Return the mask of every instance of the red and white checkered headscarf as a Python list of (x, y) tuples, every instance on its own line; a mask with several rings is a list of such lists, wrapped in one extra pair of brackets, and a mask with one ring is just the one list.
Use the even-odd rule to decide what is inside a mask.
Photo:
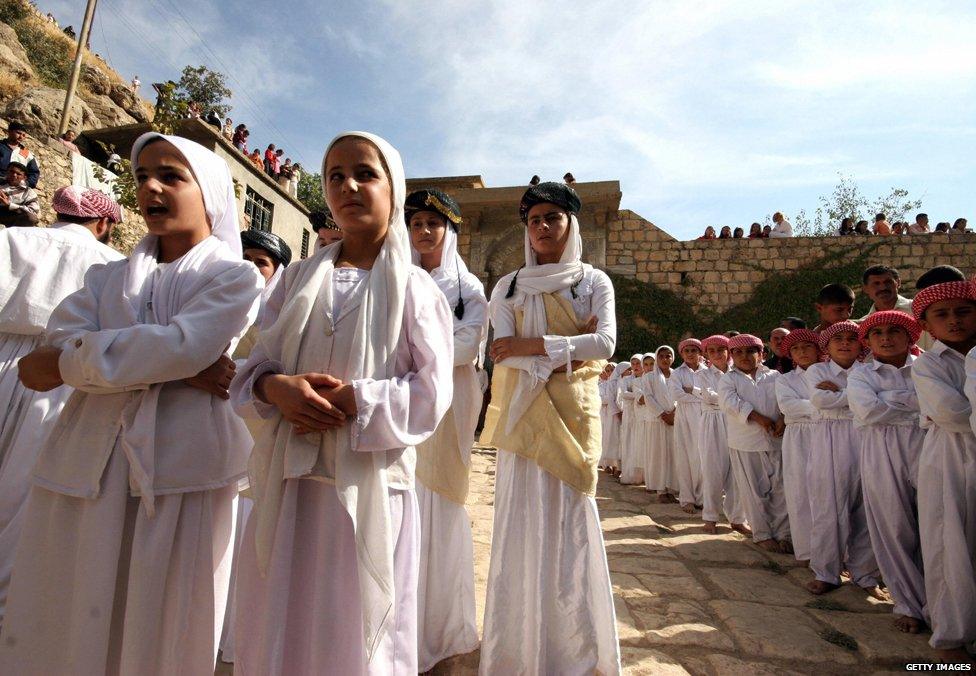
[(915, 319), (906, 313), (899, 311), (880, 311), (871, 314), (865, 320), (860, 323), (859, 330), (859, 338), (862, 344), (866, 344), (868, 334), (871, 329), (878, 326), (889, 325), (897, 326), (905, 329), (909, 335), (912, 345), (916, 344), (922, 332), (921, 327)]
[(819, 337), (817, 333), (809, 329), (795, 329), (785, 336), (780, 346), (781, 357), (789, 357), (792, 347), (799, 343), (806, 342), (810, 342), (817, 346), (819, 351)]
[(859, 328), (857, 323), (849, 320), (848, 321), (840, 322), (833, 324), (819, 333), (819, 347), (822, 352), (826, 352), (827, 346), (831, 338), (839, 333), (846, 332), (852, 332), (858, 336)]
[(950, 281), (928, 287), (918, 292), (912, 303), (912, 311), (915, 319), (920, 320), (929, 306), (937, 302), (954, 299), (976, 300), (976, 286), (970, 281)]
[(678, 350), (679, 355), (686, 347), (696, 347), (700, 350), (702, 350), (702, 342), (695, 338), (686, 338), (679, 343)]
[(56, 213), (75, 217), (95, 219), (100, 218), (107, 218), (115, 223), (119, 223), (122, 219), (120, 206), (115, 200), (99, 190), (72, 185), (60, 188), (55, 193), (52, 200), (52, 207)]
[(749, 334), (740, 334), (729, 339), (728, 346), (730, 351), (738, 348), (757, 347), (761, 350), (764, 349), (764, 343), (759, 337)]
[(729, 338), (721, 334), (717, 334), (708, 337), (701, 341), (702, 349), (703, 351), (707, 350), (709, 346), (714, 345), (728, 348), (729, 344)]

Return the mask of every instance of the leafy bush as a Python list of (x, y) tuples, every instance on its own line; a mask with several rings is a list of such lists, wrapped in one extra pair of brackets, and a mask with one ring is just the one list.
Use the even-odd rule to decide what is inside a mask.
[(0, 0), (0, 21), (9, 25), (13, 25), (16, 22), (30, 15), (30, 10), (26, 2), (22, 0)]
[(54, 28), (46, 21), (35, 15), (23, 0), (0, 0), (0, 19), (9, 24), (15, 31), (39, 80), (45, 85), (58, 88), (65, 88), (69, 76), (74, 55), (74, 47), (72, 41)]

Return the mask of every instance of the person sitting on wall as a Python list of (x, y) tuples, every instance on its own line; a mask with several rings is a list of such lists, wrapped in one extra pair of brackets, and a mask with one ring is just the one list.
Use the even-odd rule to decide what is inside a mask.
[(10, 121), (8, 125), (7, 136), (4, 142), (0, 143), (0, 173), (5, 173), (10, 162), (16, 162), (26, 167), (27, 175), (27, 187), (36, 188), (40, 174), (39, 166), (33, 154), (24, 144), (27, 137), (27, 129), (22, 123), (15, 121)]
[(793, 237), (793, 226), (784, 216), (781, 212), (777, 212), (772, 215), (772, 220), (775, 225), (771, 230), (769, 234), (769, 238), (786, 238)]
[(953, 224), (951, 231), (952, 234), (961, 234), (969, 232), (968, 229), (968, 222), (966, 218), (958, 218)]
[(27, 184), (27, 167), (17, 162), (12, 162), (7, 166), (5, 180), (0, 186), (0, 224), (7, 226), (35, 226), (39, 219), (39, 207), (38, 194)]
[(69, 129), (64, 132), (57, 140), (64, 145), (71, 153), (81, 153), (78, 147), (74, 142), (76, 138), (76, 135), (74, 131)]
[(703, 235), (696, 239), (701, 240), (712, 240), (716, 239), (715, 230), (713, 226), (707, 226)]
[(887, 236), (892, 234), (892, 230), (890, 225), (887, 220), (886, 215), (882, 213), (878, 213), (875, 217), (873, 228), (873, 231), (875, 235)]
[(765, 225), (762, 229), (762, 238), (768, 239), (770, 236), (772, 230), (771, 226), (767, 225)]
[(736, 227), (733, 232), (733, 239), (739, 239), (744, 238), (744, 232), (743, 228), (740, 227)]
[(723, 226), (720, 231), (718, 239), (732, 239), (732, 231), (730, 226)]
[(922, 234), (926, 234), (930, 232), (927, 214), (923, 213), (916, 214), (915, 223), (908, 225), (908, 234), (915, 235)]
[(853, 219), (849, 217), (842, 219), (837, 235), (842, 236), (855, 235)]
[(892, 225), (892, 234), (898, 236), (904, 235), (907, 230), (907, 222), (902, 221), (898, 221)]
[(861, 236), (869, 236), (872, 234), (869, 228), (868, 222), (865, 220), (859, 220), (856, 224), (853, 234)]
[(945, 222), (939, 222), (936, 226), (934, 232), (939, 233), (948, 233), (950, 229), (950, 225), (947, 221)]
[(763, 237), (762, 230), (762, 226), (757, 222), (753, 222), (750, 227), (750, 233), (748, 237), (750, 239), (757, 239)]

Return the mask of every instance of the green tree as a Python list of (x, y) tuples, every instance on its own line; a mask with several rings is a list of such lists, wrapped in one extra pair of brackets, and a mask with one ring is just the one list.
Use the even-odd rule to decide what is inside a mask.
[[(863, 194), (854, 177), (838, 173), (839, 180), (832, 193), (819, 198), (820, 203), (811, 218), (804, 210), (797, 211), (792, 220), (796, 236), (824, 236), (836, 233), (840, 223), (845, 218), (873, 221), (874, 214), (885, 213), (889, 222), (904, 220), (910, 212), (918, 210), (922, 204), (922, 199), (910, 199), (908, 190), (892, 187), (889, 193), (870, 200)], [(771, 219), (767, 215), (767, 223)]]
[(321, 179), (321, 174), (317, 173), (303, 172), (299, 180), (297, 191), (297, 199), (312, 212), (319, 211), (328, 211), (323, 194)]
[(213, 71), (204, 66), (193, 67), (188, 65), (183, 69), (181, 78), (177, 84), (175, 93), (189, 104), (194, 102), (199, 105), (203, 114), (213, 109), (221, 119), (231, 110), (231, 106), (224, 101), (232, 96), (232, 92), (226, 85), (226, 76), (219, 72)]

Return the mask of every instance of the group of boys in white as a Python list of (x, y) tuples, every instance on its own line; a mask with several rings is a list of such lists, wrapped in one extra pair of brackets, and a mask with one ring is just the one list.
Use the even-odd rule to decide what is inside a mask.
[[(0, 674), (212, 674), (218, 653), (242, 674), (415, 674), (480, 647), (481, 674), (620, 673), (612, 589), (595, 497), (599, 468), (702, 517), (706, 532), (717, 533), (722, 519), (763, 548), (810, 561), (815, 595), (837, 588), (846, 572), (853, 583), (870, 590), (885, 580), (903, 632), (932, 628), (932, 646), (959, 657), (976, 638), (976, 355), (976, 290), (966, 279), (940, 279), (917, 294), (910, 315), (889, 311), (786, 335), (781, 346), (796, 368), (784, 374), (763, 365), (764, 343), (753, 335), (693, 337), (617, 364), (614, 289), (607, 274), (583, 262), (579, 195), (566, 183), (541, 182), (527, 188), (517, 207), (524, 229), (524, 266), (499, 279), (489, 299), (457, 251), (462, 209), (450, 195), (434, 188), (407, 193), (401, 156), (386, 140), (366, 132), (339, 133), (323, 152), (322, 187), (338, 234), (294, 264), (287, 244), (269, 231), (240, 230), (233, 180), (224, 160), (188, 139), (151, 132), (138, 137), (130, 153), (139, 206), (149, 231), (127, 259), (105, 244), (122, 215), (117, 202), (95, 190), (66, 186), (52, 200), (59, 221), (49, 228), (7, 228), (0, 238)], [(481, 441), (497, 448), (493, 532), (482, 638), (477, 632), (471, 523), (465, 509), (472, 448), (483, 405), (485, 356), (495, 364)], [(936, 341), (921, 355), (915, 346), (924, 328)]]

